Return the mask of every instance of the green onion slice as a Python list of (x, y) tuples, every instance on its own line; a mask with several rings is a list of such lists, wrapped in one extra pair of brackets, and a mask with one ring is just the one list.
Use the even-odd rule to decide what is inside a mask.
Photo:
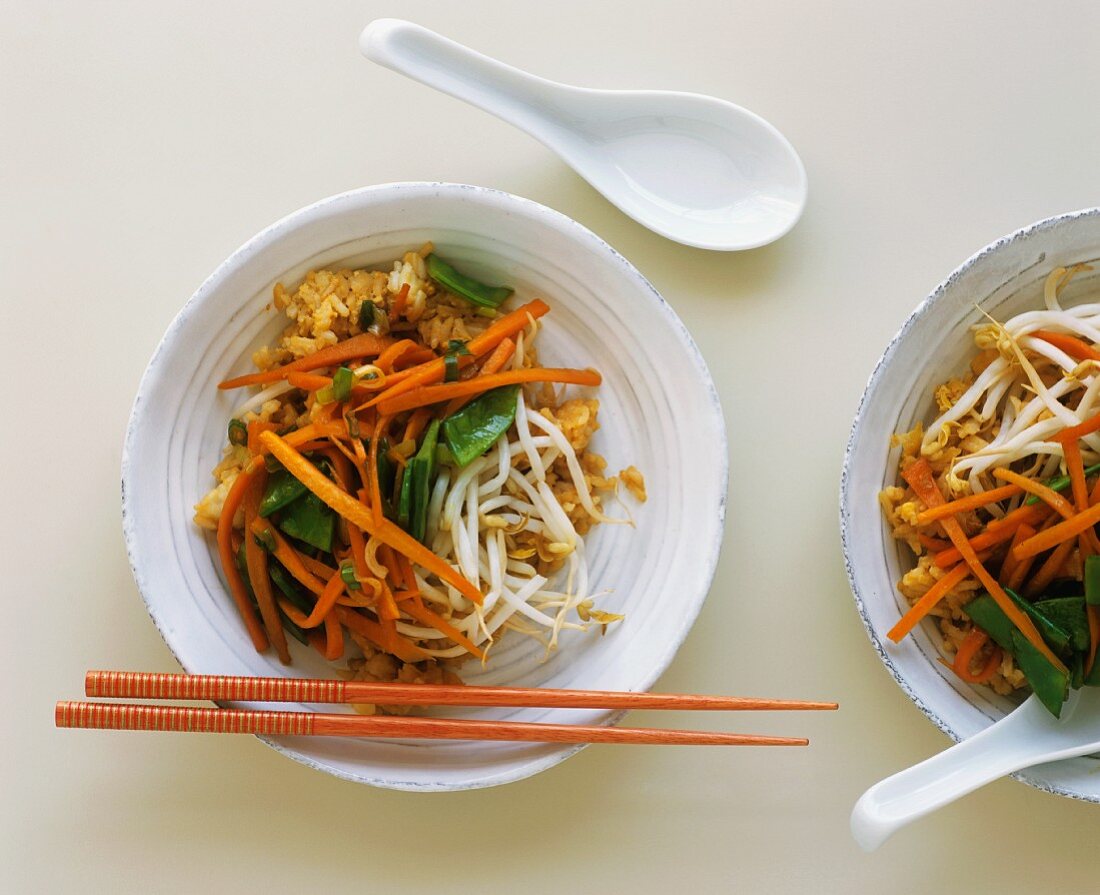
[(460, 340), (450, 340), (444, 356), (445, 366), (444, 382), (450, 382), (457, 381), (459, 377), (459, 371), (458, 358), (461, 356), (469, 356), (470, 352), (465, 342)]
[(228, 426), (228, 440), (231, 445), (247, 445), (247, 427), (245, 423), (238, 419), (234, 418), (229, 421)]
[(340, 567), (340, 573), (343, 580), (349, 589), (358, 590), (363, 588), (357, 577), (353, 564), (349, 561), (344, 561)]

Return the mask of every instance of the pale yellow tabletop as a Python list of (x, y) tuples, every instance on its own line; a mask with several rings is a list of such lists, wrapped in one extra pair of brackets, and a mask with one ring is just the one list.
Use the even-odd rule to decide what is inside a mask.
[[(769, 0), (651, 2), (361, 2), (351, 3), (4, 3), (0, 50), (0, 241), (5, 417), (1, 446), (4, 630), (0, 669), (6, 718), (0, 729), (0, 889), (12, 892), (712, 892), (1082, 892), (1100, 889), (1095, 859), (1100, 810), (1002, 780), (908, 830), (868, 857), (848, 835), (848, 810), (866, 785), (949, 745), (882, 669), (859, 622), (842, 568), (837, 519), (838, 474), (851, 419), (870, 368), (911, 309), (961, 260), (996, 237), (1039, 218), (1096, 203), (1100, 8), (1093, 3), (786, 3)], [(355, 786), (301, 767), (250, 739), (54, 731), (53, 700), (78, 697), (86, 667), (176, 670), (139, 600), (122, 547), (118, 478), (124, 426), (141, 372), (165, 328), (192, 291), (225, 256), (267, 223), (317, 198), (362, 185), (401, 180), (444, 180), (490, 185), (548, 204), (592, 228), (633, 261), (680, 313), (700, 344), (720, 389), (731, 436), (730, 512), (722, 562), (709, 600), (661, 687), (671, 690), (839, 699), (838, 715), (702, 719), (720, 728), (810, 735), (805, 751), (591, 748), (543, 775), (501, 788), (453, 795), (413, 795)], [(689, 250), (651, 234), (619, 213), (538, 143), (492, 118), (365, 62), (354, 45), (360, 27), (378, 15), (402, 15), (548, 77), (605, 87), (662, 87), (718, 94), (773, 120), (800, 150), (810, 177), (810, 202), (801, 224), (776, 246), (738, 255)]]

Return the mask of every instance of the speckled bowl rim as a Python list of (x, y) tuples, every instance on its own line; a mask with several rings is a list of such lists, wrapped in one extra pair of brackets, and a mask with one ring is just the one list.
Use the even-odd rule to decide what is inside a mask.
[[(571, 230), (578, 240), (586, 243), (630, 278), (658, 311), (678, 339), (710, 399), (710, 410), (721, 438), (719, 479), (721, 483), (714, 528), (709, 542), (696, 545), (706, 572), (697, 594), (681, 595), (684, 610), (662, 653), (654, 656), (649, 672), (642, 677), (639, 690), (648, 690), (669, 666), (697, 618), (716, 575), (724, 535), (729, 475), (728, 436), (718, 391), (701, 352), (682, 320), (658, 291), (630, 261), (590, 229), (562, 213), (537, 202), (500, 190), (476, 185), (429, 181), (402, 181), (368, 186), (326, 197), (294, 211), (258, 232), (215, 269), (181, 308), (156, 347), (139, 384), (128, 421), (121, 461), (122, 523), (128, 561), (145, 608), (165, 644), (185, 673), (192, 671), (173, 648), (150, 599), (135, 549), (133, 514), (129, 511), (127, 489), (133, 446), (146, 389), (154, 376), (164, 352), (196, 309), (226, 276), (286, 232), (309, 224), (316, 215), (329, 206), (402, 191), (421, 190), (470, 193), (510, 205), (519, 213), (545, 220), (548, 226)], [(310, 759), (273, 739), (259, 735), (258, 739), (284, 756), (313, 769), (351, 782), (400, 791), (441, 792), (473, 790), (515, 782), (552, 768), (586, 748), (583, 744), (564, 749), (507, 772), (483, 774), (467, 781), (447, 783), (425, 783), (387, 779), (345, 772)], [(619, 712), (606, 718), (606, 725), (617, 724), (625, 713)]]
[[(850, 467), (855, 445), (859, 437), (868, 399), (892, 360), (899, 344), (919, 321), (933, 313), (944, 293), (972, 268), (1011, 244), (1078, 219), (1100, 216), (1100, 207), (1091, 207), (1049, 217), (1019, 229), (991, 243), (964, 261), (917, 306), (891, 341), (876, 364), (861, 397), (846, 447), (840, 482), (840, 528), (846, 571), (857, 611), (870, 640), (880, 659), (903, 692), (937, 727), (957, 743), (963, 737), (922, 699), (913, 684), (894, 661), (871, 623), (863, 597), (859, 589), (851, 559), (852, 547), (847, 521), (851, 514), (849, 491)], [(1100, 803), (1100, 795), (1086, 795), (1038, 778), (1024, 770), (1011, 775), (1015, 779), (1042, 791), (1086, 802)]]

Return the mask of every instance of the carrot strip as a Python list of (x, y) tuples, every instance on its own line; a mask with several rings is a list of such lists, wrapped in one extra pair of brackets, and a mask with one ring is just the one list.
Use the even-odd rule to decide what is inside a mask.
[(946, 503), (941, 506), (927, 509), (919, 514), (917, 518), (918, 525), (925, 525), (960, 512), (968, 512), (1014, 496), (1020, 493), (1022, 489), (1017, 485), (1007, 485), (1002, 487), (971, 495)]
[[(506, 338), (492, 351), (475, 375), (484, 375), (496, 373), (502, 370), (514, 354), (517, 344), (510, 338)], [(455, 413), (471, 400), (472, 396), (454, 398), (444, 409), (443, 418)]]
[[(1089, 507), (1090, 500), (1083, 461), (1078, 440), (1060, 435), (1057, 439), (1062, 442), (1067, 471), (1070, 477), (1072, 494), (1078, 511), (1083, 511)], [(1089, 553), (1100, 553), (1100, 543), (1093, 529), (1089, 529), (1080, 536), (1082, 564)]]
[(1044, 521), (1050, 512), (1048, 508), (1040, 504), (1025, 504), (1010, 512), (1000, 519), (991, 520), (986, 527), (986, 531), (997, 531), (1005, 527), (1010, 527), (1013, 531), (1021, 524), (1032, 525)]
[(330, 447), (331, 443), (328, 439), (324, 440), (318, 439), (299, 444), (298, 448), (302, 453), (306, 453), (325, 450)]
[(505, 385), (533, 382), (553, 382), (570, 383), (587, 386), (598, 386), (602, 380), (600, 374), (593, 370), (564, 369), (560, 368), (526, 368), (477, 377), (468, 380), (414, 389), (394, 398), (384, 400), (379, 406), (380, 413), (390, 415), (460, 397), (478, 394)]
[[(290, 664), (291, 659), (269, 576), (267, 554), (252, 536), (244, 539), (246, 563), (250, 581), (269, 641), (283, 664)], [(246, 531), (250, 530), (252, 524), (256, 518), (266, 476), (265, 472), (261, 471), (253, 477), (243, 501)]]
[(335, 365), (354, 359), (379, 356), (392, 342), (390, 338), (370, 333), (362, 333), (336, 344), (323, 348), (312, 354), (271, 370), (247, 375), (224, 381), (218, 384), (219, 389), (234, 389), (250, 385), (270, 383), (285, 379), (289, 372), (304, 372)]
[(1012, 553), (1012, 549), (1028, 537), (1028, 532), (1034, 533), (1034, 529), (1022, 525), (1016, 531), (1003, 560), (998, 575), (998, 580), (1002, 585), (1007, 586), (1019, 562)]
[(320, 451), (332, 464), (337, 483), (346, 490), (352, 488), (352, 459), (348, 457), (342, 444), (337, 440), (330, 437), (330, 444)]
[(973, 659), (989, 639), (988, 634), (980, 628), (974, 627), (958, 648), (952, 668), (960, 679), (970, 683), (985, 683), (993, 676), (1001, 659), (1001, 652), (999, 647), (993, 650), (980, 672), (973, 674), (970, 670), (970, 665)]
[[(985, 568), (956, 519), (951, 517), (943, 520), (941, 524), (971, 570), (1009, 619), (1044, 657), (1056, 668), (1064, 673), (1069, 673), (1064, 664), (1050, 649), (1042, 638), (1031, 619), (1022, 612)], [(907, 468), (901, 475), (927, 507), (937, 506), (945, 502), (936, 482), (930, 465), (924, 457)], [(273, 439), (278, 437), (270, 433), (263, 433), (262, 438)], [(1030, 543), (1025, 541), (1018, 550)]]
[(420, 597), (414, 597), (403, 604), (404, 611), (416, 620), (437, 630), (479, 659), (483, 658), (484, 654), (468, 637), (449, 623), (445, 619), (426, 607)]
[(418, 367), (411, 367), (383, 375), (375, 379), (362, 379), (351, 389), (351, 397), (356, 400), (365, 402), (354, 407), (354, 412), (362, 411), (368, 407), (372, 399), (391, 387), (395, 386), (411, 376)]
[(1078, 439), (1094, 433), (1100, 430), (1100, 412), (1076, 425), (1065, 429), (1058, 435), (1059, 439), (1065, 439), (1069, 438)]
[(363, 483), (369, 488), (372, 517), (376, 526), (381, 526), (384, 518), (380, 479), (378, 467), (379, 443), (389, 430), (390, 418), (383, 416), (379, 420), (370, 444), (370, 448), (366, 470), (367, 474), (367, 481)]
[(381, 586), (379, 597), (377, 603), (377, 613), (382, 622), (394, 622), (400, 618), (400, 612), (393, 594), (392, 590), (387, 583), (383, 580)]
[(1024, 597), (1034, 597), (1040, 595), (1054, 580), (1062, 569), (1077, 544), (1076, 540), (1072, 538), (1057, 545), (1047, 558), (1024, 589)]
[[(1015, 563), (1012, 573), (1008, 576), (1005, 586), (1015, 591), (1020, 592), (1023, 582), (1034, 564), (1036, 557), (1030, 557), (1018, 562), (1013, 558)], [(1017, 530), (1018, 540), (1014, 540), (1011, 550), (1018, 544), (1035, 535), (1036, 530), (1029, 525), (1023, 524)]]
[(1071, 518), (1077, 511), (1071, 503), (1059, 494), (1041, 483), (1004, 468), (999, 468), (993, 471), (994, 477), (1011, 483), (1018, 486), (1023, 490), (1038, 497), (1066, 519)]
[(1057, 546), (1050, 554), (1033, 577), (1028, 583), (1024, 593), (1028, 597), (1036, 596), (1042, 593), (1058, 575), (1076, 545), (1075, 539), (1070, 538)]
[(361, 530), (356, 526), (349, 523), (348, 530), (351, 558), (357, 578), (364, 579), (370, 577), (371, 573), (366, 563), (365, 555), (366, 543)]
[(905, 614), (886, 636), (897, 644), (940, 602), (942, 598), (971, 574), (968, 566), (961, 562), (933, 584), (929, 589)]
[(411, 563), (406, 556), (398, 554), (396, 558), (401, 571), (402, 580), (407, 591), (412, 591), (419, 592), (418, 586), (415, 578), (415, 574)]
[(1039, 554), (1079, 535), (1100, 522), (1100, 503), (1075, 516), (1039, 533), (1016, 547), (1014, 551), (1018, 559)]
[(268, 520), (261, 517), (257, 518), (251, 522), (250, 529), (253, 534), (263, 537), (270, 537), (276, 545), (273, 555), (298, 582), (317, 595), (322, 594), (326, 584), (306, 568), (303, 557), (294, 550), (281, 534)]
[(474, 585), (444, 561), (393, 523), (383, 518), (381, 524), (376, 524), (372, 514), (364, 504), (347, 493), (326, 477), (307, 459), (273, 432), (263, 432), (260, 437), (263, 443), (283, 464), (289, 472), (301, 481), (322, 501), (350, 523), (356, 525), (365, 532), (374, 536), (453, 586), (467, 598), (480, 605), (482, 601), (482, 594)]
[(1038, 330), (1029, 334), (1034, 337), (1045, 341), (1061, 350), (1076, 360), (1100, 360), (1100, 351), (1077, 337), (1067, 334)]
[[(301, 628), (308, 617), (284, 597), (278, 597), (278, 604), (289, 620)], [(313, 631), (306, 631), (307, 636), (314, 633)]]
[[(317, 443), (333, 435), (338, 436), (342, 434), (343, 429), (339, 424), (331, 421), (313, 422), (301, 428), (286, 434), (283, 438), (287, 443), (301, 451), (316, 449)], [(260, 443), (258, 454), (263, 455), (268, 453), (267, 448)], [(257, 469), (260, 464), (256, 463), (254, 458), (253, 467)], [(327, 445), (321, 443), (322, 447)]]
[(410, 339), (402, 339), (395, 342), (379, 355), (374, 364), (385, 373), (390, 373), (398, 359), (403, 356), (405, 352), (418, 347), (417, 343)]
[[(1051, 510), (1044, 504), (1039, 503), (1020, 508), (1012, 514), (1016, 517), (1009, 522), (1007, 517), (998, 521), (1003, 524), (996, 526), (991, 522), (983, 532), (970, 539), (969, 543), (975, 551), (981, 551), (1012, 539), (1016, 530), (1022, 525), (1037, 523), (1043, 520)], [(962, 560), (962, 554), (955, 546), (934, 555), (933, 559), (936, 565), (942, 568), (950, 568)]]
[(231, 595), (257, 652), (264, 652), (269, 644), (261, 622), (254, 612), (243, 577), (236, 564), (236, 550), (234, 546), (233, 518), (252, 482), (254, 473), (242, 469), (234, 481), (226, 498), (218, 521), (217, 540), (219, 555)]
[(328, 581), (308, 617), (298, 623), (301, 628), (314, 628), (325, 622), (332, 609), (345, 587), (345, 583), (341, 575), (335, 573)]
[(332, 386), (333, 378), (321, 375), (303, 372), (289, 371), (285, 377), (288, 383), (294, 387), (308, 392), (312, 392)]
[(394, 322), (403, 316), (408, 304), (408, 298), (410, 290), (410, 283), (404, 283), (401, 288), (394, 298), (389, 311), (389, 318), (391, 322)]
[(265, 431), (275, 431), (278, 427), (275, 423), (259, 420), (251, 420), (247, 425), (247, 446), (250, 453), (256, 455), (261, 452), (258, 437), (260, 432)]
[(318, 577), (323, 582), (327, 582), (338, 570), (307, 555), (298, 551), (294, 551), (299, 560), (305, 568)]
[(324, 617), (324, 623), (326, 638), (325, 658), (330, 661), (338, 661), (344, 654), (344, 643), (343, 628), (335, 611), (331, 611)]
[(937, 553), (946, 550), (950, 548), (950, 542), (945, 540), (920, 533), (918, 539), (922, 546), (930, 553)]
[(431, 417), (430, 409), (422, 407), (414, 411), (410, 416), (406, 424), (403, 436), (402, 441), (417, 440), (426, 427)]
[[(527, 326), (532, 318), (539, 318), (550, 310), (548, 305), (540, 299), (535, 299), (497, 320), (481, 334), (468, 341), (466, 345), (471, 357), (476, 358), (492, 350), (505, 338), (513, 337)], [(445, 374), (445, 360), (441, 357), (411, 369), (411, 374), (401, 382), (383, 391), (370, 401), (368, 405), (387, 399), (391, 399), (412, 389), (442, 381)], [(469, 358), (459, 357), (460, 365)]]
[(365, 637), (382, 649), (407, 662), (418, 662), (431, 657), (426, 652), (403, 638), (398, 637), (390, 640), (381, 624), (370, 619), (361, 613), (347, 607), (337, 606), (335, 612), (340, 622), (349, 629)]

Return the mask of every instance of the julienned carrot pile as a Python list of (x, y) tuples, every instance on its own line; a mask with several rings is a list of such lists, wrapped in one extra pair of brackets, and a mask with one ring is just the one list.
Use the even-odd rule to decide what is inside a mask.
[(898, 643), (924, 619), (935, 615), (950, 666), (964, 682), (988, 685), (1004, 694), (1029, 686), (1056, 716), (1071, 687), (1100, 684), (1100, 663), (1095, 662), (1100, 639), (1100, 455), (1100, 345), (1092, 339), (1100, 328), (1100, 315), (1082, 307), (1071, 313), (1062, 309), (1059, 296), (1070, 280), (1089, 266), (1055, 269), (1045, 283), (1045, 309), (1028, 311), (1003, 323), (984, 323), (975, 327), (976, 351), (967, 380), (950, 380), (935, 390), (940, 416), (927, 426), (900, 437), (902, 487), (884, 490), (881, 499), (895, 537), (906, 541), (917, 555), (916, 565), (898, 583), (910, 606), (888, 636)]
[[(549, 305), (536, 298), (505, 314), (497, 309), (511, 289), (479, 285), (426, 250), (405, 255), (392, 271), (312, 271), (293, 294), (277, 285), (273, 305), (294, 321), (279, 343), (261, 352), (265, 360), (287, 361), (222, 383), (219, 388), (259, 387), (229, 422), (227, 457), (214, 472), (222, 484), (199, 503), (196, 522), (217, 531), (218, 551), (231, 595), (256, 650), (271, 648), (288, 662), (287, 633), (332, 661), (345, 655), (345, 632), (364, 655), (349, 659), (349, 667), (374, 677), (440, 681), (452, 675), (443, 662), (482, 658), (501, 631), (513, 629), (541, 637), (552, 650), (562, 631), (612, 624), (622, 616), (595, 609), (580, 541), (588, 527), (606, 519), (597, 491), (616, 480), (586, 471), (604, 469), (602, 458), (585, 462), (598, 405), (584, 395), (565, 398), (564, 386), (595, 388), (601, 382), (598, 372), (538, 366), (534, 340)], [(625, 480), (640, 485), (642, 476), (633, 469)], [(561, 421), (583, 420), (583, 428), (566, 428)]]

